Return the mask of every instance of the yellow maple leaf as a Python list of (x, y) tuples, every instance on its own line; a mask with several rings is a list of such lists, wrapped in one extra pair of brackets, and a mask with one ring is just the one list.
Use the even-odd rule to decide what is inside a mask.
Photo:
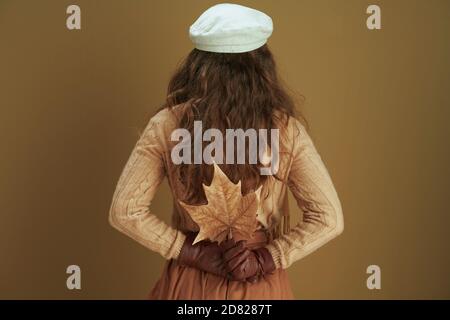
[(241, 180), (236, 184), (229, 180), (228, 178), (218, 165), (214, 163), (214, 175), (210, 186), (203, 184), (203, 186), (208, 203), (205, 205), (190, 205), (183, 202), (179, 201), (182, 206), (199, 226), (200, 230), (194, 242), (194, 244), (202, 240), (208, 239), (212, 241), (218, 241), (219, 243), (228, 238), (232, 238), (235, 233), (247, 239), (251, 238), (257, 226), (256, 213), (258, 208), (259, 198), (261, 187), (255, 191), (242, 196), (241, 187)]

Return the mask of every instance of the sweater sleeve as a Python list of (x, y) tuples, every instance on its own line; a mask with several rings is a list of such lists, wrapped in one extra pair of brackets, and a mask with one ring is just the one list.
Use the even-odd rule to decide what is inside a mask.
[(185, 235), (180, 231), (175, 229), (161, 220), (150, 211), (149, 207), (158, 187), (162, 182), (165, 176), (163, 157), (163, 145), (160, 140), (163, 136), (160, 121), (154, 116), (149, 122), (136, 144), (121, 174), (114, 193), (109, 215), (109, 222), (115, 228), (151, 250), (157, 252), (167, 259), (177, 258), (185, 239)]
[(296, 200), (297, 204), (303, 211), (303, 218), (290, 232), (279, 237), (267, 246), (278, 268), (287, 268), (293, 263), (314, 251), (343, 232), (344, 223), (341, 204), (329, 174), (308, 133), (301, 123), (295, 119), (290, 119), (294, 142), (292, 163), (288, 178), (288, 186)]

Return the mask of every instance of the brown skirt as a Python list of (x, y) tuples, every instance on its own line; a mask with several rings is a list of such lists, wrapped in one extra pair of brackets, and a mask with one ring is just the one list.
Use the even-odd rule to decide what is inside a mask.
[[(278, 269), (271, 274), (264, 275), (258, 282), (254, 283), (234, 281), (193, 268), (179, 265), (176, 260), (171, 259), (166, 262), (161, 276), (149, 294), (148, 298), (153, 300), (157, 299), (162, 300), (216, 300), (220, 299), (239, 300), (271, 299), (286, 300), (294, 299), (287, 273), (285, 269)], [(257, 247), (267, 244), (267, 237), (261, 238), (262, 233), (258, 233), (254, 240), (247, 245), (250, 247)]]

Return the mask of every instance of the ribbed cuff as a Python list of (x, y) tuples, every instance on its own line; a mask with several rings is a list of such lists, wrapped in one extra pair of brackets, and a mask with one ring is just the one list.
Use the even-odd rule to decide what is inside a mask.
[(184, 243), (186, 239), (186, 235), (183, 232), (179, 231), (177, 232), (177, 236), (173, 245), (173, 253), (172, 257), (173, 259), (177, 259), (180, 253)]
[(276, 246), (272, 244), (268, 244), (266, 247), (272, 256), (275, 265), (277, 269), (282, 267), (281, 260), (282, 253), (281, 252)]

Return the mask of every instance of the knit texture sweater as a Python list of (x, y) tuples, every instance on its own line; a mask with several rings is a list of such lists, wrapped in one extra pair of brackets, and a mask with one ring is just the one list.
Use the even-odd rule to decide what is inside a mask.
[[(306, 129), (297, 119), (290, 117), (287, 126), (280, 131), (280, 152), (279, 179), (269, 176), (262, 188), (257, 216), (259, 228), (266, 230), (272, 238), (267, 246), (278, 268), (287, 268), (293, 263), (314, 251), (338, 235), (343, 231), (343, 217), (341, 204), (329, 174)], [(139, 138), (121, 174), (114, 193), (109, 215), (110, 225), (167, 259), (177, 259), (186, 237), (185, 233), (189, 231), (198, 231), (199, 227), (178, 203), (181, 187), (176, 175), (170, 154), (174, 144), (170, 139), (172, 131), (177, 128), (178, 120), (184, 106), (180, 105), (170, 109), (164, 109), (153, 116)], [(159, 185), (167, 177), (174, 199), (173, 204), (172, 221), (170, 225), (161, 220), (156, 213), (149, 209)], [(302, 214), (300, 222), (291, 228), (289, 224), (289, 210), (286, 204), (288, 187), (291, 191)]]

